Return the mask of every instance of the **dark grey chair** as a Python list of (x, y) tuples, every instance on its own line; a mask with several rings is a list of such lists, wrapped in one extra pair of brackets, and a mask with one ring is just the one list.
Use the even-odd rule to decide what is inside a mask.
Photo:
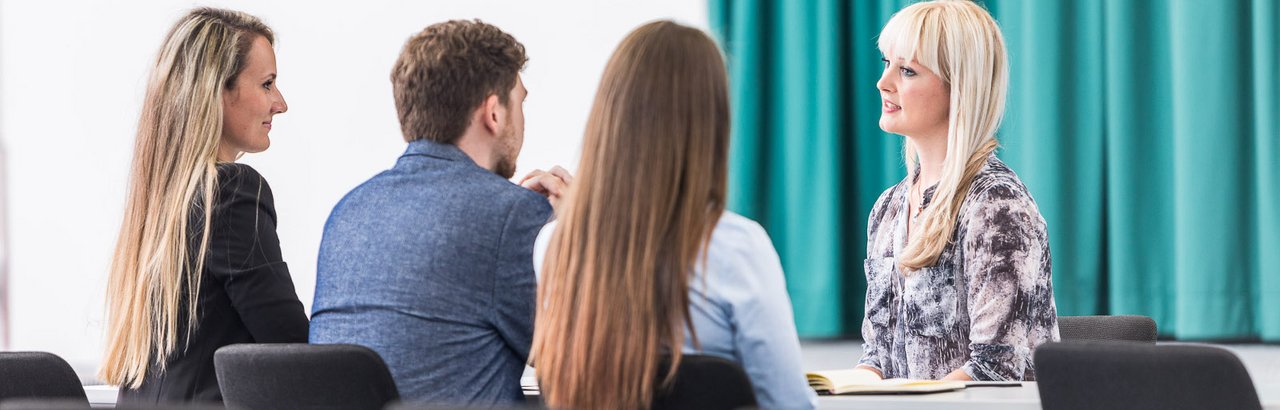
[[(652, 405), (653, 410), (717, 410), (750, 409), (758, 406), (752, 385), (746, 373), (737, 363), (717, 357), (700, 355), (684, 355), (671, 385), (657, 392)], [(492, 407), (484, 406), (446, 405), (407, 403), (395, 403), (386, 410), (450, 410), (487, 409)], [(523, 405), (516, 404), (497, 408), (506, 409), (527, 409), (542, 408), (538, 400), (530, 397), (530, 402)], [(665, 359), (657, 371), (661, 379), (669, 368), (669, 362)]]
[[(6, 400), (0, 403), (0, 410), (82, 410), (91, 408), (91, 404), (65, 399), (27, 399)], [(164, 403), (152, 405), (140, 405), (126, 404), (115, 406), (115, 410), (226, 410), (222, 405), (198, 403)]]
[(1062, 341), (1095, 340), (1131, 341), (1138, 342), (1155, 342), (1157, 337), (1156, 324), (1150, 317), (1133, 315), (1122, 315), (1118, 316), (1058, 316), (1058, 325)]
[(83, 410), (90, 409), (91, 405), (87, 401), (83, 402), (76, 399), (38, 398), (17, 398), (0, 401), (0, 410)]
[(1245, 368), (1235, 355), (1224, 349), (1203, 345), (1160, 345), (1141, 343), (1106, 341), (1046, 343), (1035, 350), (1034, 357), (1041, 404), (1044, 410), (1075, 409), (1115, 410), (1142, 409), (1230, 409), (1253, 410), (1262, 408), (1254, 386)]
[(441, 404), (430, 404), (407, 402), (396, 402), (387, 406), (385, 410), (487, 410), (536, 410), (545, 408), (535, 403), (523, 404), (516, 404), (492, 406), (486, 405), (476, 405), (472, 406), (456, 404), (455, 405)]
[(72, 400), (82, 404), (87, 408), (89, 404), (86, 394), (75, 372), (66, 361), (54, 354), (45, 352), (0, 352), (0, 400), (32, 398)]
[(236, 409), (381, 409), (400, 396), (386, 364), (377, 353), (363, 346), (335, 344), (325, 345), (299, 344), (237, 344), (220, 348), (215, 352), (214, 361), (220, 388), (226, 407)]
[[(719, 357), (700, 355), (683, 355), (671, 388), (657, 392), (652, 408), (665, 410), (706, 409), (713, 410), (722, 409), (726, 410), (748, 408), (754, 408), (758, 406), (751, 382), (744, 370), (736, 363)], [(658, 374), (664, 376), (670, 364), (664, 363), (659, 369)]]

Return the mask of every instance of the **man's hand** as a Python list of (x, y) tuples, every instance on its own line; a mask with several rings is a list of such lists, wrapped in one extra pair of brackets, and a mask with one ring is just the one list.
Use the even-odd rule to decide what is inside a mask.
[(536, 169), (525, 176), (520, 180), (519, 184), (524, 187), (542, 195), (548, 198), (553, 208), (557, 211), (559, 210), (559, 201), (567, 191), (569, 186), (572, 182), (573, 177), (568, 171), (559, 166), (554, 166), (548, 171), (538, 170)]

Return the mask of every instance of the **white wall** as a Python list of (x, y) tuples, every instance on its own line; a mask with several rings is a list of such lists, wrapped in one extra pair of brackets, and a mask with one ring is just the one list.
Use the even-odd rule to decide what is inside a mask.
[(199, 4), (235, 8), (260, 16), (277, 31), (279, 84), (291, 111), (276, 118), (270, 151), (241, 159), (257, 168), (273, 185), (280, 222), (278, 232), (301, 299), (309, 311), (314, 289), (316, 255), (323, 224), (332, 206), (352, 187), (391, 165), (404, 148), (394, 111), (388, 73), (405, 39), (429, 24), (453, 18), (478, 18), (499, 26), (523, 42), (531, 59), (522, 77), (530, 93), (526, 105), (526, 139), (516, 175), (557, 164), (576, 167), (581, 134), (599, 76), (611, 51), (628, 31), (651, 19), (668, 18), (706, 29), (706, 0), (588, 1), (400, 1), (296, 2), (234, 1), (199, 3), (153, 0), (126, 2), (0, 0), (0, 138), (7, 152), (8, 201), (11, 262), (8, 306), (11, 313), (10, 350), (49, 350), (77, 363), (94, 363), (102, 353), (103, 298), (107, 266), (120, 220), (134, 132), (148, 68), (168, 27), (188, 8)]

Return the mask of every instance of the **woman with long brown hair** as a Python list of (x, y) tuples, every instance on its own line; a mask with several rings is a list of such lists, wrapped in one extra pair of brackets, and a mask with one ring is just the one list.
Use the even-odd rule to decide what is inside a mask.
[(108, 328), (107, 347), (100, 375), (105, 382), (121, 385), (120, 401), (160, 402), (221, 400), (212, 357), (218, 347), (236, 343), (307, 341), (308, 322), (280, 253), (271, 189), (253, 168), (233, 162), (246, 152), (260, 152), (268, 148), (272, 118), (288, 109), (276, 83), (273, 31), (254, 16), (230, 10), (201, 8), (190, 11), (174, 25), (163, 44), (149, 80), (137, 134), (124, 218), (110, 270), (107, 297)]
[[(606, 67), (588, 120), (578, 174), (561, 204), (558, 221), (544, 228), (535, 247), (535, 267), (542, 267), (532, 354), (545, 402), (552, 407), (592, 409), (648, 409), (657, 390), (671, 382), (683, 353), (714, 355), (736, 361), (747, 371), (761, 406), (768, 408), (812, 408), (817, 400), (801, 372), (799, 345), (779, 259), (765, 231), (755, 222), (725, 210), (729, 115), (726, 69), (719, 49), (704, 32), (663, 20), (641, 26), (623, 40)], [(660, 363), (670, 361), (669, 371), (659, 374)]]

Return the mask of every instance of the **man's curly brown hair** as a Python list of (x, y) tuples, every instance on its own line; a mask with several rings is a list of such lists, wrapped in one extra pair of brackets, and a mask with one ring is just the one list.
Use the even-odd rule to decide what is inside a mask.
[(513, 37), (494, 26), (478, 20), (454, 20), (431, 25), (408, 40), (393, 68), (391, 76), (395, 101), (402, 132), (406, 141), (427, 140), (442, 143), (453, 144), (465, 131), (470, 122), (472, 113), (489, 95), (498, 95), (500, 105), (505, 106), (519, 74), (527, 61), (524, 46)]

